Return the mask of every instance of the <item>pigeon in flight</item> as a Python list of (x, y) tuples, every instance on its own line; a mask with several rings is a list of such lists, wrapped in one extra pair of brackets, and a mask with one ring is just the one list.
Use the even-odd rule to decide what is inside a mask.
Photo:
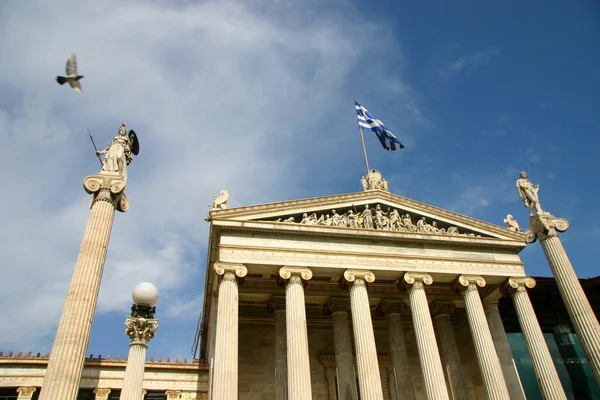
[(74, 54), (67, 60), (66, 67), (66, 76), (57, 76), (56, 78), (57, 82), (61, 85), (68, 83), (75, 91), (83, 93), (79, 80), (85, 76), (77, 74), (77, 66), (76, 55)]

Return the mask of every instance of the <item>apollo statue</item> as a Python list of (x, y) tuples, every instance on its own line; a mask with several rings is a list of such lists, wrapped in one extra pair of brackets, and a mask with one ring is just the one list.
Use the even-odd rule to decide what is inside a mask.
[(102, 171), (109, 172), (116, 172), (120, 174), (124, 180), (127, 180), (127, 167), (131, 162), (133, 158), (133, 155), (138, 155), (139, 151), (139, 142), (137, 136), (133, 130), (130, 130), (128, 136), (125, 127), (125, 123), (122, 123), (118, 130), (118, 135), (114, 137), (112, 141), (106, 149), (96, 152), (96, 156), (104, 155), (104, 159), (102, 162)]
[(530, 182), (527, 177), (527, 173), (523, 170), (520, 174), (520, 178), (516, 182), (516, 187), (520, 196), (523, 201), (524, 205), (530, 209), (530, 216), (532, 216), (535, 209), (537, 214), (543, 214), (544, 212), (541, 207), (538, 195), (539, 185), (535, 185)]

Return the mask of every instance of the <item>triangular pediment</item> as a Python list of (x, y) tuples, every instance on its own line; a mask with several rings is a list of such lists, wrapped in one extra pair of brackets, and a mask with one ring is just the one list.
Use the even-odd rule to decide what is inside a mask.
[(307, 226), (340, 229), (362, 229), (415, 234), (491, 238), (525, 241), (525, 233), (512, 231), (507, 228), (492, 224), (387, 192), (383, 190), (369, 190), (367, 191), (340, 195), (225, 209), (211, 211), (208, 218), (214, 220), (249, 221), (273, 224)]

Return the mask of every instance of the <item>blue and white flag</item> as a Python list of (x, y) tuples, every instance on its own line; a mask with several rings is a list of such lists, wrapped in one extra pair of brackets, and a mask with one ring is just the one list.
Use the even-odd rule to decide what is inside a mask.
[(381, 120), (376, 119), (367, 109), (355, 101), (355, 104), (359, 126), (375, 133), (384, 148), (389, 151), (393, 151), (404, 148), (404, 147), (392, 132), (387, 129)]

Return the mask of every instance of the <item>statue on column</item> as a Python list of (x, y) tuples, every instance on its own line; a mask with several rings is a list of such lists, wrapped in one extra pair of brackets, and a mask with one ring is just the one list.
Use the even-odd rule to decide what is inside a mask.
[(96, 156), (104, 155), (104, 159), (102, 162), (102, 171), (107, 172), (115, 172), (121, 175), (125, 181), (127, 179), (127, 167), (131, 162), (134, 155), (138, 156), (139, 150), (139, 142), (137, 136), (133, 130), (130, 130), (128, 136), (125, 127), (125, 123), (122, 123), (118, 130), (118, 135), (114, 137), (111, 143), (106, 149), (96, 152)]
[(545, 214), (541, 207), (538, 195), (539, 185), (535, 185), (530, 182), (527, 177), (527, 173), (523, 170), (520, 174), (520, 178), (516, 182), (516, 187), (520, 196), (524, 203), (524, 205), (530, 209), (530, 216), (534, 215), (533, 211), (535, 210), (537, 214)]

